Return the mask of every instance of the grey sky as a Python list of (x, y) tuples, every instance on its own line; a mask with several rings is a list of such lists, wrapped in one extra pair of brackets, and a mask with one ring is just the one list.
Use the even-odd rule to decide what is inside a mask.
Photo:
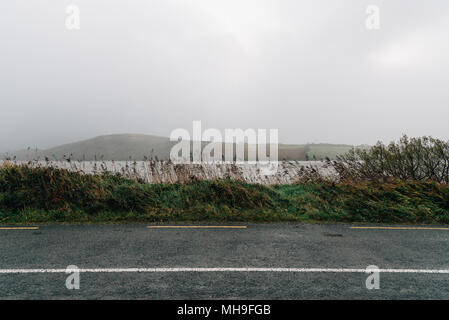
[[(45, 147), (110, 133), (143, 133), (168, 136), (175, 127), (191, 130), (192, 120), (202, 120), (204, 128), (278, 128), (281, 142), (295, 143), (318, 142), (361, 144), (398, 138), (403, 132), (413, 136), (426, 134), (449, 140), (449, 2), (445, 0), (369, 0), (178, 0), (109, 0), (105, 1), (93, 0), (16, 0), (0, 2), (0, 151), (32, 146)], [(81, 30), (69, 31), (65, 28), (66, 8), (70, 3), (80, 7)], [(380, 7), (380, 30), (367, 30), (365, 24), (367, 4)]]

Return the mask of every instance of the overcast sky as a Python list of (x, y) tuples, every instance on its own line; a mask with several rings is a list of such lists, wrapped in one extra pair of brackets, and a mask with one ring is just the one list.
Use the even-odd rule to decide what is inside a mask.
[[(105, 134), (120, 133), (142, 133), (166, 136), (175, 128), (191, 129), (193, 120), (201, 120), (204, 128), (278, 128), (281, 142), (296, 143), (318, 142), (367, 144), (399, 138), (403, 132), (413, 136), (428, 135), (449, 140), (449, 0), (306, 0), (104, 0), (32, 0), (0, 1), (0, 152), (30, 146), (43, 148)], [(80, 30), (66, 30), (66, 6), (76, 4), (80, 10)], [(368, 30), (365, 25), (367, 5), (377, 5), (380, 9), (380, 30)]]

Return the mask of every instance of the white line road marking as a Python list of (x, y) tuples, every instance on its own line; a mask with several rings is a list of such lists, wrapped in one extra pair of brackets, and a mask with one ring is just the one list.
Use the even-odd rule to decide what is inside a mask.
[[(87, 273), (158, 273), (181, 272), (282, 272), (305, 273), (369, 273), (368, 269), (360, 268), (88, 268), (82, 268), (78, 269), (0, 269), (0, 274), (16, 274), (39, 273), (70, 273), (74, 272)], [(379, 269), (375, 271), (386, 273), (410, 273), (433, 274), (449, 274), (449, 269)]]

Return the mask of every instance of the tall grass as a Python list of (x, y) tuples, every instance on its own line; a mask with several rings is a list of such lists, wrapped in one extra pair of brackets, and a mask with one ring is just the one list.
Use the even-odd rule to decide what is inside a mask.
[(0, 223), (50, 222), (175, 221), (311, 221), (372, 222), (430, 223), (449, 223), (449, 186), (434, 182), (424, 181), (405, 181), (393, 180), (383, 184), (369, 182), (351, 183), (347, 182), (335, 183), (325, 181), (317, 182), (310, 181), (291, 185), (277, 185), (272, 187), (235, 181), (229, 179), (212, 181), (191, 181), (186, 183), (162, 184), (148, 184), (141, 181), (124, 178), (107, 172), (87, 175), (79, 172), (48, 167), (35, 167), (24, 165), (3, 165), (0, 169)]

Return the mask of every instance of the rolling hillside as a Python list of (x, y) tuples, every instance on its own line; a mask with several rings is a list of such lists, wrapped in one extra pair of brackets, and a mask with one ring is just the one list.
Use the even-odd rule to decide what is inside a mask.
[[(23, 150), (1, 155), (2, 159), (9, 158), (13, 158), (26, 161), (31, 160), (43, 160), (47, 158), (51, 160), (62, 160), (65, 158), (70, 158), (74, 160), (84, 160), (88, 161), (99, 160), (113, 160), (118, 161), (151, 159), (168, 160), (171, 147), (176, 143), (165, 137), (139, 134), (116, 134), (96, 137), (91, 139), (63, 145), (44, 150)], [(303, 145), (281, 144), (280, 143), (278, 153), (279, 160), (311, 160), (315, 157), (318, 160), (328, 157), (334, 159), (337, 155), (345, 152), (352, 147), (347, 145), (313, 144)]]

